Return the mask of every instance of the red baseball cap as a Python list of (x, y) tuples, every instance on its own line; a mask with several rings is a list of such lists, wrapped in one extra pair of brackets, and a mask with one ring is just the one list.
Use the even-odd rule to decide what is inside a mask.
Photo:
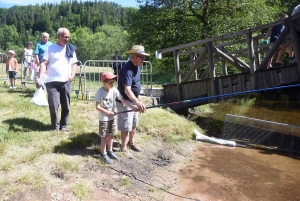
[(109, 72), (104, 72), (101, 76), (101, 82), (105, 82), (103, 81), (108, 80), (118, 78), (118, 75), (114, 75), (113, 73)]

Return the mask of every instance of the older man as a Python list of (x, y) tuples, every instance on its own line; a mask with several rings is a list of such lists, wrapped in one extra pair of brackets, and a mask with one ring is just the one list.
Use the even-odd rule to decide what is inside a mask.
[(49, 42), (49, 34), (45, 32), (43, 32), (42, 35), (42, 41), (41, 41), (37, 44), (34, 52), (37, 64), (38, 65), (40, 65), (41, 60), (42, 61), (44, 53), (48, 46), (52, 45), (53, 44), (50, 40)]
[[(70, 35), (70, 31), (66, 28), (59, 28), (57, 32), (57, 43), (52, 45), (47, 48), (44, 54), (42, 62), (41, 61), (40, 66), (39, 77), (45, 73), (46, 73), (49, 78), (47, 79), (46, 84), (51, 121), (52, 129), (55, 131), (61, 130), (65, 132), (69, 132), (68, 127), (68, 121), (70, 105), (70, 101), (71, 83), (76, 75), (77, 61), (77, 57), (75, 51), (75, 47), (69, 43)], [(61, 118), (58, 122), (58, 108), (61, 103)], [(38, 83), (36, 87), (40, 87)]]
[[(140, 71), (141, 73), (140, 65), (141, 67), (146, 56), (150, 55), (144, 51), (144, 47), (139, 45), (134, 45), (131, 50), (129, 50), (125, 53), (129, 54), (130, 60), (123, 67), (119, 72), (118, 89), (124, 99), (128, 101), (132, 104), (138, 107), (139, 112), (144, 113), (146, 109), (145, 105), (138, 99), (140, 94), (141, 85), (140, 84)], [(136, 128), (138, 124), (138, 112), (129, 112), (127, 113), (123, 113), (118, 115), (118, 128), (121, 132), (121, 151), (129, 158), (133, 158), (132, 154), (127, 150), (127, 146), (134, 151), (140, 152), (141, 148), (136, 145), (134, 139), (136, 132)], [(120, 111), (131, 110), (127, 107), (122, 104), (122, 103), (117, 101), (116, 105), (118, 110)]]

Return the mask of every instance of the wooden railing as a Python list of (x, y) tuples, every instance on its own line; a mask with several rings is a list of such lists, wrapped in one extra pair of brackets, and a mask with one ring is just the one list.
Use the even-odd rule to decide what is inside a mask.
[[(259, 26), (249, 29), (210, 38), (189, 43), (167, 48), (155, 51), (157, 56), (161, 57), (163, 53), (169, 52), (173, 52), (176, 81), (176, 91), (172, 90), (172, 93), (168, 93), (171, 85), (163, 85), (165, 93), (165, 101), (177, 101), (197, 97), (222, 94), (224, 91), (233, 92), (236, 80), (239, 80), (239, 90), (253, 90), (267, 85), (262, 84), (260, 74), (258, 70), (265, 70), (268, 62), (282, 43), (288, 43), (293, 42), (296, 59), (297, 63), (300, 63), (300, 46), (293, 20), (300, 18), (300, 14), (282, 20)], [(264, 31), (279, 24), (284, 24), (286, 27), (280, 37), (275, 43), (267, 44), (259, 44), (265, 34), (260, 34)], [(272, 79), (274, 83), (280, 84), (279, 80), (281, 75), (277, 73), (272, 74), (273, 68), (268, 75), (268, 80)], [(228, 76), (228, 64), (239, 70), (240, 73)], [(292, 68), (293, 76), (299, 80), (300, 65)], [(183, 76), (180, 65), (189, 65), (189, 71)], [(197, 69), (202, 65), (206, 66), (204, 71), (198, 78)], [(216, 66), (222, 66), (222, 75), (216, 77)], [(291, 35), (291, 39), (287, 40), (287, 35)], [(263, 60), (261, 56), (263, 52), (265, 56)], [(228, 81), (228, 89), (224, 88)], [(190, 59), (187, 60), (187, 55), (190, 55)], [(189, 87), (184, 86), (189, 82)], [(281, 69), (285, 73), (285, 69)]]

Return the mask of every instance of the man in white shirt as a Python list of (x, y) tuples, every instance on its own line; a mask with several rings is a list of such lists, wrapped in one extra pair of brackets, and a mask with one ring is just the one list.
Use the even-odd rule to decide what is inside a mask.
[[(71, 44), (68, 43), (70, 37), (70, 33), (68, 29), (63, 27), (58, 29), (57, 34), (57, 43), (52, 45), (47, 48), (44, 54), (43, 59), (40, 65), (39, 77), (46, 73), (49, 78), (47, 79), (46, 83), (46, 87), (48, 96), (49, 110), (50, 112), (52, 129), (55, 131), (61, 130), (65, 132), (69, 132), (68, 127), (67, 129), (70, 105), (70, 101), (71, 83), (76, 75), (77, 61), (77, 57), (74, 49), (70, 55), (69, 48)], [(61, 118), (58, 122), (58, 112), (59, 104), (61, 104)], [(40, 87), (38, 83), (36, 87)]]

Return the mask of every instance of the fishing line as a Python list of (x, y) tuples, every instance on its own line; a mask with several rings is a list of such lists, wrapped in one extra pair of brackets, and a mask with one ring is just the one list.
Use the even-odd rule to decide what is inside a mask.
[[(212, 96), (204, 97), (193, 99), (168, 103), (145, 107), (148, 109), (159, 107), (170, 106), (185, 103), (189, 103), (204, 100), (212, 99), (217, 98), (234, 96), (247, 94), (250, 93), (255, 93), (259, 92), (276, 90), (289, 88), (296, 87), (300, 87), (300, 84), (297, 84), (293, 85), (283, 86), (271, 88), (267, 88), (255, 90), (250, 90), (242, 92), (238, 92), (226, 94)], [(115, 112), (115, 114), (120, 114), (134, 111), (132, 110), (127, 110), (125, 111)]]

